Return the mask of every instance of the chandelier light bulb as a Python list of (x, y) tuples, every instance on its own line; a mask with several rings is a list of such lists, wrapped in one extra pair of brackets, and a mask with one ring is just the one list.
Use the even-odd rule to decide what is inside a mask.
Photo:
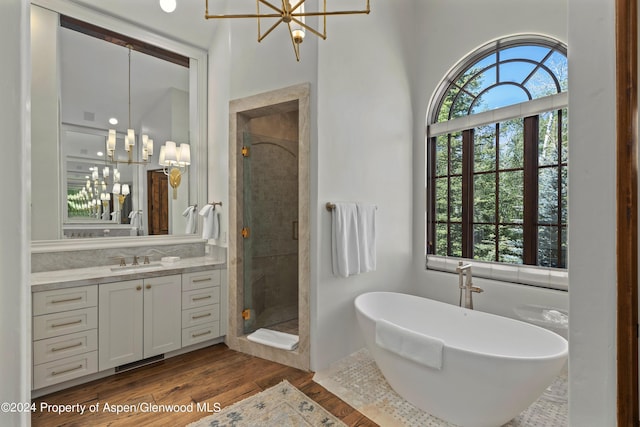
[(176, 8), (176, 0), (160, 0), (159, 2), (161, 7), (164, 12), (168, 13), (172, 13)]

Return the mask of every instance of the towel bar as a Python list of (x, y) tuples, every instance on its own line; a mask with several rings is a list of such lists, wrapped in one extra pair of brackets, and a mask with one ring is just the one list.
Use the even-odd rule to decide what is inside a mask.
[[(335, 203), (327, 202), (325, 206), (326, 206), (327, 211), (331, 212), (332, 211), (336, 208), (336, 205), (334, 204)], [(376, 210), (377, 210), (377, 205), (376, 208), (375, 206)]]

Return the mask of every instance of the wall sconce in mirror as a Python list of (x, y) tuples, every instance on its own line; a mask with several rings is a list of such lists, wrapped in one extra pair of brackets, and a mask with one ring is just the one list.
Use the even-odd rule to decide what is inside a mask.
[(175, 141), (166, 141), (165, 145), (161, 147), (159, 157), (159, 165), (163, 167), (163, 173), (169, 177), (169, 183), (173, 189), (173, 200), (177, 199), (177, 189), (180, 184), (182, 175), (187, 172), (188, 167), (191, 163), (190, 148), (189, 144), (183, 143), (177, 147)]

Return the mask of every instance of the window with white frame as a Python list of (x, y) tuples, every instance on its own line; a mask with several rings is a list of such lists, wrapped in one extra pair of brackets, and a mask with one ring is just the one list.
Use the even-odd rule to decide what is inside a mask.
[(525, 36), (506, 38), (489, 43), (459, 63), (443, 81), (432, 102), (427, 142), (427, 255), (465, 258), (472, 260), (566, 269), (568, 219), (567, 204), (568, 164), (567, 105), (567, 68), (566, 45), (546, 37)]

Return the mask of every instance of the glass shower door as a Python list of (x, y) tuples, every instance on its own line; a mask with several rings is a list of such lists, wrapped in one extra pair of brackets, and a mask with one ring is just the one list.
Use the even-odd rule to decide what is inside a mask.
[(298, 303), (298, 169), (297, 142), (261, 135), (245, 133), (243, 137), (243, 258), (243, 280), (245, 317), (244, 332), (249, 333), (258, 328), (268, 328), (297, 333)]

